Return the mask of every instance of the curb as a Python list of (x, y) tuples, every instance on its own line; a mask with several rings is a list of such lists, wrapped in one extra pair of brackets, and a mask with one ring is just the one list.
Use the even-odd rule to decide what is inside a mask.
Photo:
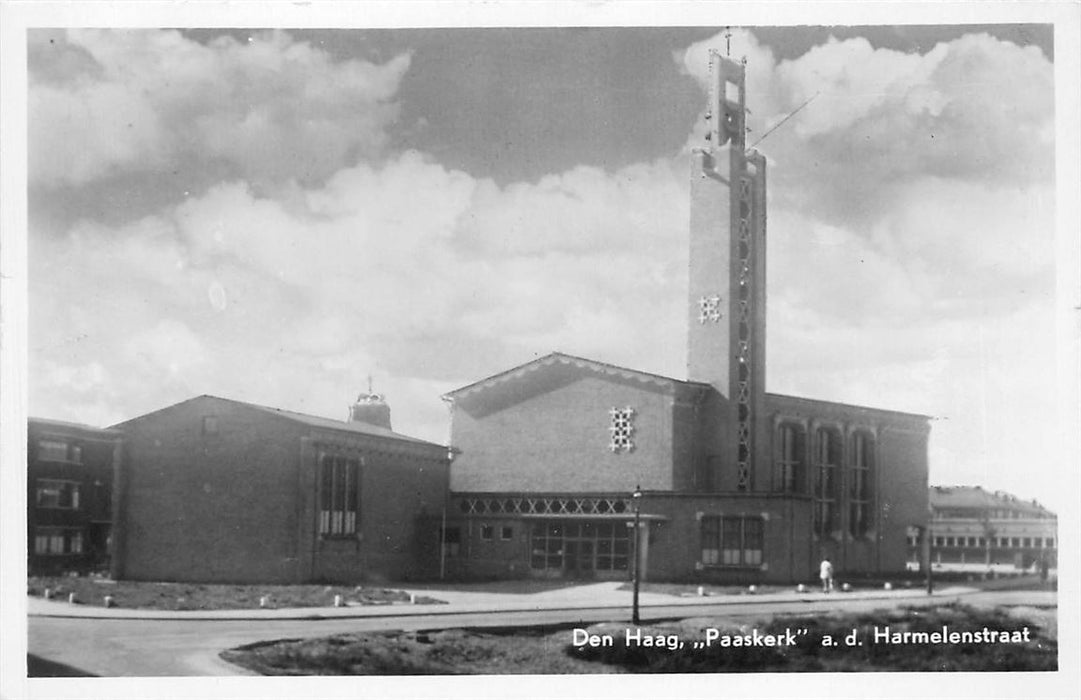
[[(233, 622), (240, 621), (312, 621), (427, 616), (444, 617), (481, 613), (509, 613), (540, 612), (548, 610), (627, 610), (630, 606), (629, 601), (618, 603), (574, 602), (559, 604), (463, 605), (370, 606), (371, 610), (345, 610), (337, 608), (288, 608), (260, 611), (163, 611), (84, 607), (82, 613), (75, 614), (61, 610), (51, 611), (28, 611), (28, 617), (72, 619)], [(736, 597), (710, 597), (641, 603), (640, 608), (692, 608), (738, 606), (768, 603), (813, 603), (831, 600), (823, 596), (788, 596), (781, 598), (748, 595)], [(935, 592), (929, 596), (923, 592), (863, 595), (837, 594), (838, 598), (849, 600), (924, 600), (957, 596), (980, 592), (976, 588), (958, 587)]]

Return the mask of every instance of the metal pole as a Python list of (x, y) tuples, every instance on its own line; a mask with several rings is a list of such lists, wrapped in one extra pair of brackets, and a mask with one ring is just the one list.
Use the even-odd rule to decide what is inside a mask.
[(932, 558), (932, 532), (929, 524), (923, 528), (925, 569), (927, 593), (929, 595), (933, 595)]
[(446, 507), (444, 506), (442, 510), (439, 547), (440, 547), (440, 580), (445, 580), (446, 554)]
[(633, 593), (632, 623), (636, 625), (640, 624), (639, 603), (640, 559), (640, 504), (641, 494), (640, 487), (637, 485), (633, 497), (635, 506), (634, 539)]

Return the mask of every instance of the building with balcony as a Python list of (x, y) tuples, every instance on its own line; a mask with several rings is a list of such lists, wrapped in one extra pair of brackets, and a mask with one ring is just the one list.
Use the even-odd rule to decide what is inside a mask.
[(113, 476), (120, 457), (121, 434), (116, 431), (49, 419), (30, 418), (28, 422), (28, 467), (27, 490), (28, 570), (31, 574), (58, 574), (68, 572), (87, 572), (108, 569), (113, 518)]

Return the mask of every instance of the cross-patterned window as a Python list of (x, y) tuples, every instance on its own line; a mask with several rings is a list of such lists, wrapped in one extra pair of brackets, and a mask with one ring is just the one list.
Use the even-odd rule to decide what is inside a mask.
[(633, 435), (634, 431), (633, 423), (635, 412), (630, 406), (623, 408), (612, 408), (609, 412), (611, 419), (610, 432), (611, 436), (609, 448), (613, 453), (628, 452), (634, 449)]
[(707, 321), (716, 323), (720, 321), (722, 317), (721, 308), (721, 297), (718, 295), (703, 296), (699, 300), (699, 315), (698, 319), (700, 324), (706, 323)]

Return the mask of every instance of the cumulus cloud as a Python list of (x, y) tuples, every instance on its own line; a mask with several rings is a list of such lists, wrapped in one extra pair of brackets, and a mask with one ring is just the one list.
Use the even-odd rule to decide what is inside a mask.
[[(867, 226), (893, 204), (898, 188), (924, 176), (1006, 187), (1048, 184), (1053, 174), (1054, 79), (1052, 66), (1037, 47), (1022, 47), (980, 33), (939, 44), (925, 54), (910, 54), (874, 47), (865, 39), (830, 40), (795, 59), (779, 61), (747, 31), (733, 35), (733, 56), (748, 57), (749, 146), (811, 97), (815, 99), (760, 145), (772, 162), (773, 201), (830, 223)], [(706, 86), (707, 49), (725, 46), (720, 35), (691, 46), (680, 58), (684, 68)]]
[(380, 65), (360, 60), (335, 61), (325, 52), (279, 31), (252, 35), (247, 43), (225, 36), (204, 45), (173, 31), (119, 30), (69, 30), (62, 36), (31, 32), (30, 110), (30, 183), (50, 186), (84, 184), (121, 173), (217, 167), (232, 175), (259, 182), (293, 179), (310, 182), (326, 177), (360, 156), (379, 153), (386, 143), (385, 129), (397, 116), (396, 92), (411, 59), (403, 53)]
[[(338, 60), (280, 33), (200, 45), (174, 32), (73, 32), (61, 47), (33, 47), (31, 163), (37, 185), (86, 185), (117, 174), (198, 164), (208, 174), (207, 187), (120, 224), (90, 220), (30, 237), (32, 401), (71, 412), (52, 416), (107, 424), (206, 392), (331, 416), (339, 416), (370, 374), (391, 399), (397, 428), (434, 440), (446, 439), (446, 416), (437, 394), (556, 349), (679, 377), (684, 375), (688, 204), (686, 152), (614, 169), (580, 166), (509, 185), (446, 167), (429, 154), (384, 150), (408, 54), (383, 64)], [(862, 38), (828, 42), (793, 60), (779, 61), (748, 32), (734, 35), (732, 55), (748, 57), (751, 142), (814, 94), (819, 96), (760, 146), (769, 158), (769, 390), (936, 415), (933, 470), (971, 474), (976, 458), (1023, 459), (1002, 437), (1020, 432), (1053, 442), (1036, 419), (1054, 392), (1053, 378), (1014, 367), (1051, 366), (1048, 305), (1053, 293), (1052, 75), (1040, 52), (977, 35), (938, 45), (923, 55), (875, 49)], [(725, 45), (717, 38), (691, 46), (676, 59), (705, 86), (705, 49)], [(687, 143), (701, 144), (701, 122)]]
[[(336, 173), (323, 186), (295, 191), (286, 201), (256, 194), (244, 181), (225, 182), (156, 215), (117, 228), (83, 222), (66, 235), (40, 240), (33, 272), (43, 297), (69, 299), (58, 324), (34, 328), (41, 361), (54, 361), (79, 314), (109, 321), (104, 368), (178, 401), (190, 394), (233, 388), (250, 400), (296, 407), (315, 390), (296, 377), (311, 376), (325, 386), (324, 409), (336, 411), (369, 372), (391, 378), (392, 387), (418, 381), (445, 388), (474, 380), (481, 373), (557, 349), (680, 374), (682, 358), (665, 350), (673, 337), (682, 338), (685, 282), (687, 197), (684, 184), (666, 163), (640, 164), (614, 173), (580, 168), (536, 182), (503, 186), (440, 166), (425, 155), (408, 151), (377, 166), (363, 163)], [(431, 414), (428, 435), (445, 438)], [(88, 271), (80, 276), (58, 275), (79, 265)]]
[[(1025, 48), (981, 34), (967, 35), (915, 54), (874, 48), (866, 39), (830, 40), (791, 60), (779, 60), (749, 32), (734, 32), (731, 55), (747, 58), (750, 144), (813, 96), (813, 100), (759, 146), (769, 160), (769, 387), (771, 391), (934, 415), (931, 450), (932, 482), (976, 483), (1028, 493), (1039, 480), (1047, 494), (1050, 475), (1033, 469), (1018, 479), (1016, 465), (1034, 463), (1027, 446), (1040, 444), (1038, 462), (1055, 463), (1053, 400), (1056, 391), (1054, 341), (1054, 86), (1052, 65), (1035, 46)], [(708, 50), (726, 45), (720, 34), (674, 56), (706, 91)], [(703, 144), (702, 121), (687, 145)]]

